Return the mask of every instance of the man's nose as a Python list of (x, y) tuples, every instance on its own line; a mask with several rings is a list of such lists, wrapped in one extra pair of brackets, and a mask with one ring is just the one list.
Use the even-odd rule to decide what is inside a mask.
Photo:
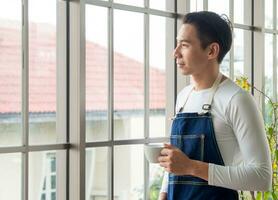
[(180, 53), (179, 46), (177, 45), (173, 52), (173, 57), (176, 58), (180, 57)]

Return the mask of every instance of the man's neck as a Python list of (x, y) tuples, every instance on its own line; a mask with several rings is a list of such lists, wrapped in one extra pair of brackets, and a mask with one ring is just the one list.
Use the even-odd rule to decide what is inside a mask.
[(219, 74), (219, 70), (214, 71), (216, 72), (210, 73), (209, 72), (195, 75), (192, 75), (192, 78), (194, 86), (194, 90), (198, 91), (201, 90), (205, 89), (210, 88), (214, 85), (213, 84), (217, 78), (218, 74)]

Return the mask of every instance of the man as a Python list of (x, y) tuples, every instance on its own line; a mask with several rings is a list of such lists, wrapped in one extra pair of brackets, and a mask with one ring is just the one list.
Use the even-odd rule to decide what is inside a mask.
[(160, 195), (160, 200), (201, 200), (205, 199), (222, 200), (231, 200), (238, 199), (237, 190), (264, 191), (270, 189), (272, 173), (270, 154), (268, 146), (262, 117), (251, 95), (239, 87), (231, 80), (219, 72), (219, 66), (225, 55), (230, 49), (232, 41), (232, 33), (229, 21), (212, 12), (203, 11), (186, 14), (177, 37), (177, 46), (174, 51), (174, 56), (182, 74), (191, 76), (193, 84), (184, 88), (178, 95), (176, 105), (176, 115), (173, 121), (171, 133), (171, 144), (165, 144), (165, 148), (161, 152), (159, 159), (160, 165), (166, 170)]

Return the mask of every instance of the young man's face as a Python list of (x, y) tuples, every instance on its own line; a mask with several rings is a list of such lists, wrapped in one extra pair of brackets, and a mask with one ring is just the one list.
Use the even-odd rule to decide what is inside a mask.
[(183, 75), (196, 75), (201, 73), (205, 73), (207, 67), (206, 67), (208, 63), (208, 48), (204, 49), (201, 47), (201, 43), (197, 35), (197, 31), (194, 25), (188, 24), (183, 24), (180, 29), (177, 36), (177, 45), (173, 53), (176, 60), (176, 62)]

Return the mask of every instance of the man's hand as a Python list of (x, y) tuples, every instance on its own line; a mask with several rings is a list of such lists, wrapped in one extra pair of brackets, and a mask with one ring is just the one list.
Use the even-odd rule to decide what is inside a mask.
[(202, 162), (203, 161), (192, 160), (179, 149), (169, 144), (164, 144), (165, 147), (162, 149), (161, 154), (158, 159), (160, 166), (164, 168), (167, 172), (172, 173), (176, 175), (188, 175), (195, 176), (201, 178), (205, 180), (208, 180), (208, 163)]
[(161, 156), (158, 159), (159, 163), (162, 168), (163, 166), (165, 170), (170, 173), (174, 173), (176, 175), (191, 175), (192, 173), (192, 160), (188, 158), (188, 156), (184, 154), (181, 150), (170, 144), (164, 144), (165, 147), (163, 148), (161, 152)]
[(159, 196), (159, 200), (167, 200), (167, 193), (163, 192), (161, 192)]

